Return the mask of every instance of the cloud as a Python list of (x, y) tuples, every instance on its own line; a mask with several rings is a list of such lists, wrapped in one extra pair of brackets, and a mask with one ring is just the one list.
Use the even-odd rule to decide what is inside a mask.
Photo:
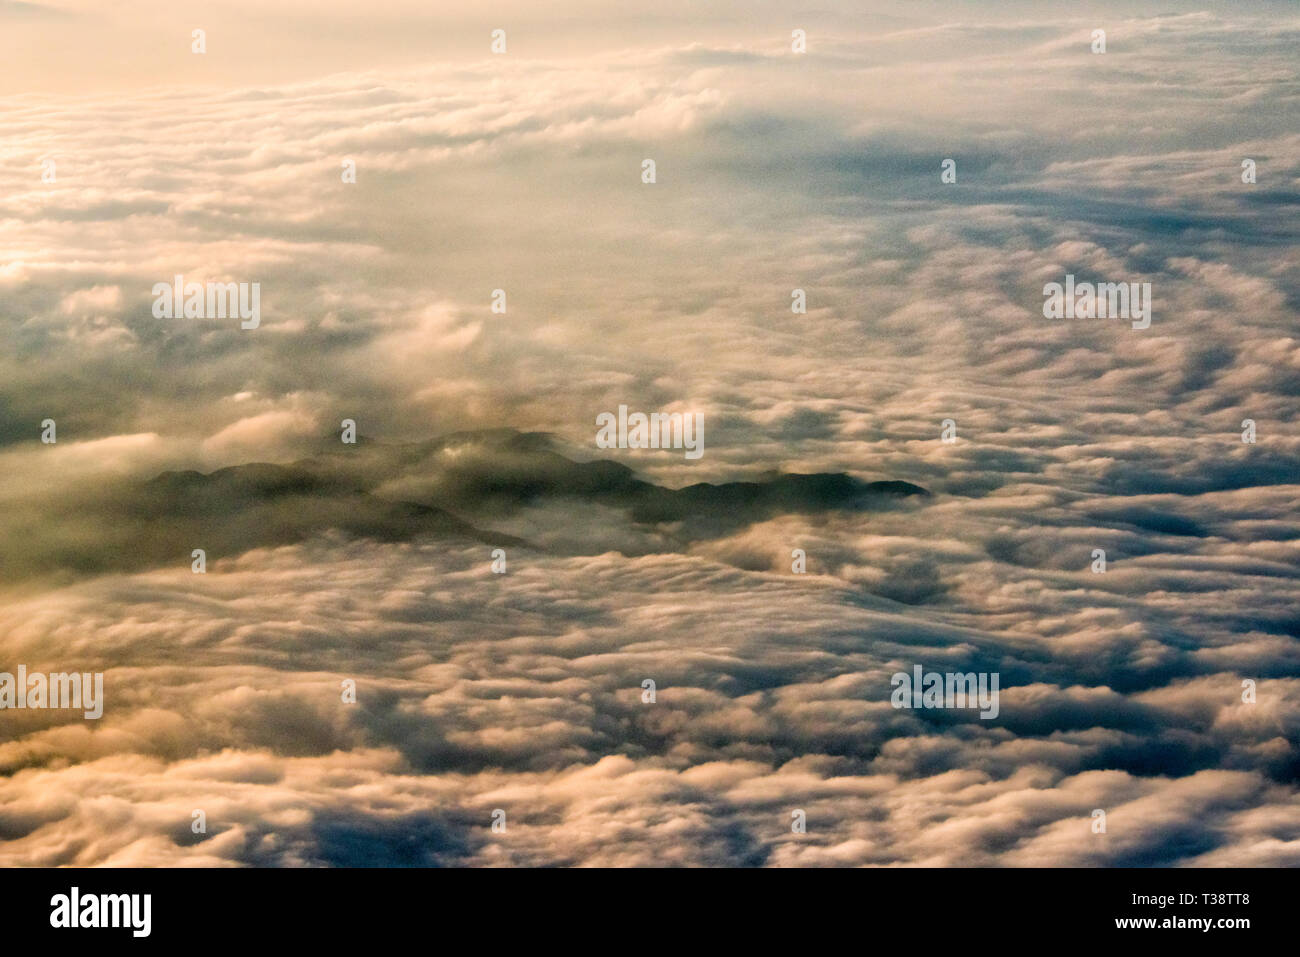
[[(4, 34), (26, 89), (0, 121), (10, 159), (0, 171), (0, 668), (104, 671), (107, 705), (98, 723), (58, 711), (6, 710), (0, 725), (0, 861), (11, 864), (323, 865), (572, 864), (1235, 866), (1298, 863), (1295, 741), (1300, 724), (1297, 307), (1295, 15), (1278, 3), (1209, 3), (1193, 15), (1109, 2), (1062, 14), (1031, 4), (972, 5), (962, 16), (883, 5), (871, 32), (844, 6), (808, 14), (809, 54), (791, 55), (784, 13), (675, 3), (651, 18), (583, 6), (568, 35), (511, 4), (510, 56), (491, 58), (477, 23), (434, 39), (460, 51), (444, 58), (414, 40), (448, 17), (419, 3), (360, 22), (332, 4), (258, 6), (266, 30), (240, 34), (241, 9), (213, 13), (206, 61), (147, 3), (130, 3), (65, 26), (68, 58), (42, 67), (36, 17)], [(700, 411), (710, 434), (705, 457), (594, 448), (595, 415), (619, 407)], [(890, 675), (914, 667), (1000, 675), (1000, 717), (891, 707)], [(1065, 278), (1152, 283), (1153, 321), (1043, 319), (1043, 285)], [(150, 289), (174, 278), (261, 283), (262, 322), (153, 318)], [(106, 68), (101, 51), (144, 50), (149, 77)], [(304, 16), (316, 41), (270, 57)], [(1092, 15), (1106, 15), (1110, 52), (1088, 52)], [(207, 549), (208, 573), (190, 572), (191, 549)], [(1257, 160), (1258, 183), (1241, 183), (1241, 159)], [(340, 446), (345, 417), (364, 440)]]

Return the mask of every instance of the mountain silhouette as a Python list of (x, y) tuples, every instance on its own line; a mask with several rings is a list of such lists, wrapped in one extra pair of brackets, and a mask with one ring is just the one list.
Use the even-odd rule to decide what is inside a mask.
[(43, 574), (71, 577), (189, 563), (192, 549), (204, 548), (209, 562), (257, 548), (299, 543), (326, 532), (384, 542), (436, 539), (502, 546), (528, 545), (524, 538), (478, 527), (476, 519), (507, 529), (512, 515), (531, 506), (596, 504), (624, 512), (630, 524), (642, 526), (674, 525), (676, 542), (713, 537), (778, 515), (886, 508), (896, 499), (930, 494), (920, 486), (898, 481), (865, 482), (844, 474), (773, 474), (756, 481), (696, 484), (675, 490), (637, 478), (629, 466), (606, 460), (581, 462), (564, 456), (547, 434), (497, 430), (455, 433), (425, 442), (388, 445), (368, 440), (288, 464), (250, 463), (210, 472), (168, 471), (146, 481), (111, 486), (52, 521), (50, 533), (29, 541), (20, 561), (5, 569), (12, 576)]

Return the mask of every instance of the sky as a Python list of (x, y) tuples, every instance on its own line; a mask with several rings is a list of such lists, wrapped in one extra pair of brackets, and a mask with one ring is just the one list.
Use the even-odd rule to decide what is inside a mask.
[[(1300, 864), (1300, 440), (1296, 433), (1300, 370), (1300, 13), (1292, 2), (1046, 2), (529, 4), (408, 2), (0, 3), (0, 642), (0, 671), (103, 672), (104, 714), (0, 707), (0, 863), (28, 865), (365, 866), (622, 865), (785, 866), (1271, 866)], [(894, 707), (890, 677), (915, 668), (999, 676), (999, 713)], [(1149, 329), (1123, 318), (1045, 317), (1044, 286), (1076, 280), (1151, 284)], [(620, 408), (700, 417), (705, 450), (599, 448), (596, 417)], [(154, 285), (193, 281), (259, 284), (261, 319), (157, 316)]]

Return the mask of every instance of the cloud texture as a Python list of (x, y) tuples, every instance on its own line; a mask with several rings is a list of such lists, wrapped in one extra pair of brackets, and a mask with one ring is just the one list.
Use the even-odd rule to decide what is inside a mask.
[[(490, 56), (486, 28), (437, 59), (395, 40), (422, 12), (376, 14), (349, 45), (335, 5), (263, 4), (265, 38), (307, 17), (322, 46), (262, 67), (245, 13), (210, 24), (210, 60), (195, 63), (179, 16), (175, 80), (114, 74), (88, 53), (81, 89), (46, 74), (0, 114), (0, 669), (105, 671), (106, 714), (94, 723), (57, 711), (0, 712), (0, 862), (10, 864), (388, 865), (561, 864), (1252, 866), (1300, 864), (1300, 440), (1297, 436), (1300, 164), (1299, 21), (1286, 3), (1204, 3), (1188, 13), (1130, 5), (963, 4), (957, 13), (838, 5), (793, 24), (782, 10), (599, 14), (576, 4), (571, 32), (502, 4), (511, 54)], [(1000, 716), (891, 708), (890, 675), (914, 666), (1001, 674)], [(707, 454), (595, 449), (595, 416), (618, 407), (704, 414)], [(1043, 318), (1043, 285), (1065, 277), (1153, 284), (1153, 324)], [(192, 281), (261, 282), (263, 321), (153, 318), (150, 289), (180, 273)], [(0, 17), (13, 36), (110, 36), (126, 14), (8, 3)], [(339, 446), (341, 419), (354, 418), (365, 442)], [(790, 28), (808, 29), (809, 53), (790, 54)], [(209, 550), (208, 574), (190, 573), (190, 549)], [(57, 445), (38, 442), (43, 419), (58, 421)], [(1088, 51), (1093, 28), (1107, 28), (1106, 55)], [(508, 573), (489, 570), (496, 546), (508, 549)], [(807, 291), (807, 315), (791, 314), (792, 289)], [(790, 833), (790, 810), (806, 811), (807, 834)], [(341, 680), (357, 681), (357, 704), (340, 702)]]

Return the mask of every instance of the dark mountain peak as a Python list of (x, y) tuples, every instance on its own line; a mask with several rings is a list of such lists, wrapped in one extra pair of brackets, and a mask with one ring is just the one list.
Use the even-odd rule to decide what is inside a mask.
[[(52, 519), (77, 532), (51, 535), (49, 547), (32, 549), (23, 566), (29, 574), (82, 575), (188, 563), (192, 549), (204, 548), (210, 561), (258, 548), (301, 543), (328, 531), (385, 542), (435, 538), (497, 546), (525, 546), (511, 531), (526, 526), (536, 535), (557, 524), (565, 533), (548, 537), (558, 548), (585, 547), (584, 515), (596, 506), (629, 519), (613, 546), (652, 551), (721, 536), (780, 515), (889, 509), (908, 497), (929, 495), (924, 488), (901, 481), (865, 482), (843, 473), (770, 473), (754, 481), (700, 483), (674, 490), (637, 477), (629, 465), (606, 459), (577, 461), (548, 433), (496, 429), (453, 433), (420, 443), (336, 446), (315, 456), (286, 464), (254, 462), (220, 468), (208, 473), (192, 470), (166, 471), (144, 482), (105, 485), (89, 510), (84, 504)], [(88, 521), (102, 525), (95, 537), (105, 547), (87, 551), (68, 548)]]

